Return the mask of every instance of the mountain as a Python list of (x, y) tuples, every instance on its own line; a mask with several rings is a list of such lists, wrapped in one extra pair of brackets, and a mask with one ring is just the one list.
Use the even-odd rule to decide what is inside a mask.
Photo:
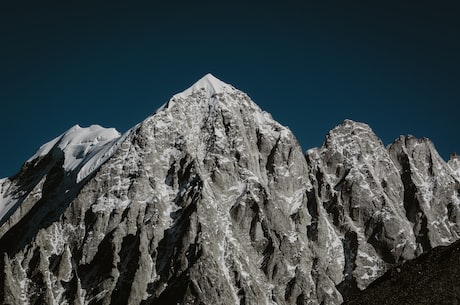
[(208, 74), (188, 89), (174, 96), (152, 115), (122, 135), (115, 130), (94, 125), (88, 128), (76, 126), (43, 146), (24, 165), (16, 176), (0, 180), (0, 248), (3, 254), (0, 258), (0, 301), (4, 304), (339, 304), (345, 297), (365, 288), (393, 266), (415, 258), (437, 246), (451, 244), (460, 237), (460, 187), (457, 158), (444, 162), (428, 139), (401, 137), (386, 148), (367, 124), (347, 120), (329, 132), (322, 147), (308, 150), (305, 155), (291, 131), (275, 121), (244, 93)]

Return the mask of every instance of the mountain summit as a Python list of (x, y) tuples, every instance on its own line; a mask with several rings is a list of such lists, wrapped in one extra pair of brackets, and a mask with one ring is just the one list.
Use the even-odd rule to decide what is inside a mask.
[(194, 92), (201, 90), (205, 90), (208, 94), (207, 98), (215, 94), (219, 93), (223, 93), (227, 90), (236, 90), (233, 87), (223, 82), (212, 75), (212, 74), (208, 73), (189, 88), (178, 94), (174, 97), (179, 97), (186, 98)]
[(2, 213), (0, 232), (0, 269), (0, 301), (6, 304), (340, 304), (345, 296), (365, 288), (392, 266), (414, 258), (436, 246), (450, 244), (460, 237), (460, 184), (454, 161), (448, 166), (438, 155), (430, 141), (401, 137), (386, 149), (368, 125), (347, 120), (329, 133), (323, 146), (303, 152), (291, 131), (275, 121), (244, 93), (208, 74), (188, 89), (176, 95), (152, 115), (122, 135), (114, 130), (95, 126), (84, 129), (77, 126), (45, 145), (27, 161), (16, 176), (0, 180), (0, 206)]

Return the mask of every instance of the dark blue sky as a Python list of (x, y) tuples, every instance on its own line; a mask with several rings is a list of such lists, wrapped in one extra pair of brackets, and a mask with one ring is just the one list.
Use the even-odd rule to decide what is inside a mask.
[(299, 140), (304, 150), (321, 145), (327, 132), (346, 118), (368, 123), (387, 145), (401, 134), (430, 137), (445, 160), (454, 151), (460, 152), (459, 122), (460, 69), (460, 11), (453, 1), (434, 1), (430, 4), (423, 4), (419, 1), (392, 1), (378, 4), (362, 1), (317, 1), (323, 4), (306, 1), (270, 1), (246, 3), (238, 1), (187, 1), (185, 5), (178, 1), (160, 5), (145, 1), (67, 1), (61, 3), (16, 1), (15, 5), (0, 3), (0, 140), (0, 177), (15, 174), (22, 164), (43, 144), (75, 125), (99, 124), (105, 127), (114, 127), (123, 132), (145, 118), (176, 93), (185, 89), (208, 72), (249, 94), (254, 101), (281, 123), (290, 127)]

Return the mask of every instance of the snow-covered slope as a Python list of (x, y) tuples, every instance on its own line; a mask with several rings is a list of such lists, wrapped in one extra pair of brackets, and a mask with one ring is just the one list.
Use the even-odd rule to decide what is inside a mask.
[[(17, 208), (21, 207), (17, 213), (22, 214), (29, 209), (25, 205), (20, 205), (35, 187), (41, 188), (40, 184), (44, 183), (49, 173), (53, 166), (57, 166), (63, 171), (65, 176), (66, 190), (72, 189), (87, 177), (111, 156), (119, 144), (129, 132), (122, 137), (119, 132), (112, 128), (104, 128), (98, 125), (93, 125), (87, 128), (82, 128), (76, 125), (56, 138), (41, 146), (39, 150), (31, 157), (26, 161), (21, 171), (16, 177), (10, 178), (5, 178), (0, 180), (0, 225), (6, 220), (6, 215), (10, 215), (15, 212)], [(33, 195), (38, 196), (39, 191)]]
[(177, 94), (151, 116), (121, 136), (116, 131), (95, 126), (85, 129), (76, 127), (45, 145), (27, 162), (15, 178), (0, 180), (1, 204), (8, 208), (0, 227), (0, 247), (4, 253), (0, 259), (0, 298), (4, 304), (322, 304), (341, 304), (344, 295), (365, 287), (393, 265), (415, 257), (432, 247), (454, 241), (459, 235), (459, 181), (452, 168), (440, 159), (431, 144), (402, 138), (386, 149), (368, 125), (347, 120), (329, 133), (323, 147), (309, 150), (305, 156), (293, 134), (256, 105), (246, 94), (208, 74), (184, 92)]
[(98, 125), (93, 125), (87, 128), (82, 128), (77, 124), (70, 129), (60, 136), (43, 145), (27, 162), (31, 163), (36, 159), (44, 156), (50, 153), (52, 149), (56, 148), (64, 153), (63, 169), (68, 172), (73, 171), (77, 168), (80, 169), (77, 175), (77, 182), (79, 182), (89, 175), (93, 170), (97, 168), (110, 157), (114, 150), (118, 140), (122, 137), (119, 132), (113, 128), (104, 128)]

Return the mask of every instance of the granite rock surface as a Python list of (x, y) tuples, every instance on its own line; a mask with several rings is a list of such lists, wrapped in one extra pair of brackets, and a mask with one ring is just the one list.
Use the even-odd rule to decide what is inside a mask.
[(303, 152), (294, 135), (260, 108), (244, 93), (210, 75), (206, 75), (189, 89), (177, 95), (145, 120), (122, 135), (98, 128), (75, 131), (85, 141), (63, 141), (70, 132), (44, 146), (31, 160), (27, 161), (16, 176), (0, 180), (1, 221), (0, 226), (0, 303), (5, 304), (330, 304), (341, 304), (345, 297), (366, 288), (393, 266), (415, 258), (435, 247), (454, 243), (460, 237), (460, 187), (459, 162), (453, 157), (449, 163), (444, 162), (428, 139), (401, 137), (386, 148), (367, 124), (346, 120), (328, 134), (323, 146)]

